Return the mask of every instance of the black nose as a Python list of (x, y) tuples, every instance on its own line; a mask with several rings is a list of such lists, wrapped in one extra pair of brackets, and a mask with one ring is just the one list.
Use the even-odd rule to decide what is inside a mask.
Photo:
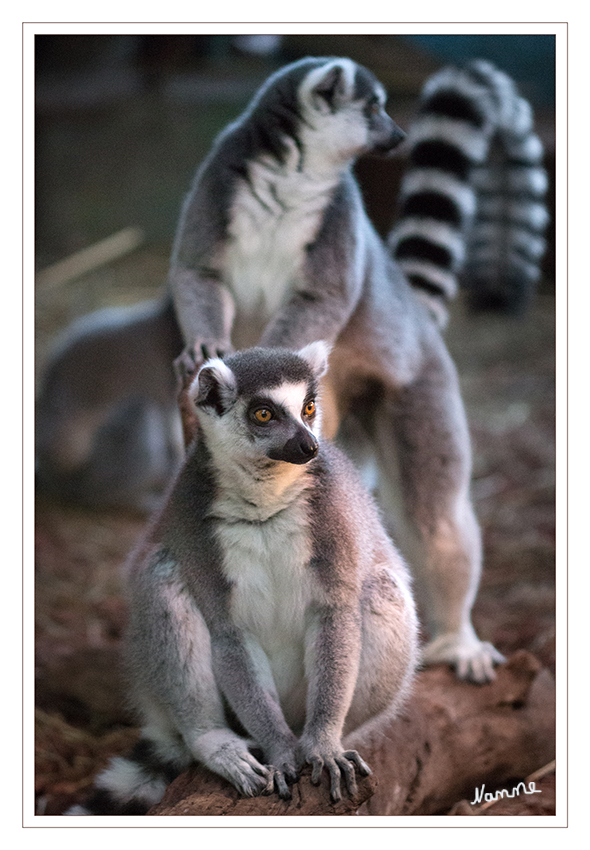
[(374, 134), (373, 138), (374, 142), (373, 147), (373, 151), (377, 153), (388, 153), (397, 147), (406, 138), (406, 133), (384, 112), (382, 119), (381, 126)]
[(269, 458), (295, 464), (305, 464), (317, 455), (319, 448), (318, 440), (309, 432), (304, 433), (299, 433), (290, 438), (284, 445), (271, 449), (268, 453)]
[(406, 137), (406, 132), (403, 130), (394, 122), (394, 126), (391, 133), (390, 140), (390, 144), (391, 148), (393, 148), (400, 144)]
[(319, 446), (317, 440), (310, 434), (301, 439), (299, 443), (299, 449), (303, 457), (307, 460), (311, 459), (317, 455)]
[(284, 459), (288, 462), (298, 464), (302, 464), (307, 462), (317, 455), (318, 451), (318, 442), (312, 434), (308, 433), (304, 433), (296, 435), (286, 442), (284, 449)]

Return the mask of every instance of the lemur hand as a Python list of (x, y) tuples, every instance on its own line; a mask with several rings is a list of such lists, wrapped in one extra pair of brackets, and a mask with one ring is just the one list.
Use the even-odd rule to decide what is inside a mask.
[(286, 747), (280, 751), (274, 752), (269, 752), (267, 756), (269, 763), (265, 765), (272, 773), (274, 788), (282, 799), (291, 799), (292, 795), (289, 786), (298, 781), (298, 773), (296, 765), (295, 748)]
[(301, 766), (306, 763), (312, 766), (311, 782), (315, 785), (320, 785), (322, 770), (326, 768), (330, 777), (330, 794), (332, 802), (337, 802), (342, 799), (341, 786), (342, 775), (344, 777), (348, 793), (352, 796), (356, 795), (358, 790), (356, 781), (355, 768), (359, 771), (360, 775), (367, 776), (371, 774), (371, 770), (360, 756), (356, 750), (343, 751), (340, 741), (320, 740), (314, 741), (303, 735), (300, 741), (298, 754)]
[(224, 343), (211, 339), (197, 339), (193, 345), (186, 346), (182, 353), (174, 360), (173, 365), (178, 381), (180, 391), (188, 389), (198, 369), (209, 359), (218, 358), (222, 359), (234, 350), (229, 343)]
[(231, 345), (221, 345), (214, 340), (203, 340), (197, 339), (194, 345), (185, 347), (183, 351), (173, 362), (173, 367), (177, 378), (178, 390), (177, 401), (181, 417), (185, 450), (191, 444), (198, 434), (198, 420), (194, 411), (188, 395), (188, 391), (199, 369), (206, 361), (215, 357), (222, 358), (233, 351)]

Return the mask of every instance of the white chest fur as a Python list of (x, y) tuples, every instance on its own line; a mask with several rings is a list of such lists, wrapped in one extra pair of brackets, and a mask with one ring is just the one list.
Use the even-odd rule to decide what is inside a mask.
[(334, 175), (321, 177), (297, 171), (298, 152), (293, 150), (285, 167), (278, 168), (273, 161), (263, 159), (252, 162), (249, 168), (249, 181), (242, 184), (236, 192), (231, 212), (228, 244), (224, 262), (227, 281), (235, 299), (238, 320), (250, 321), (253, 317), (264, 324), (276, 313), (297, 281), (303, 263), (305, 247), (313, 241), (321, 223), (322, 214), (328, 203), (338, 178)]
[(223, 551), (225, 575), (232, 582), (231, 611), (233, 620), (263, 651), (270, 667), (270, 674), (282, 703), (294, 705), (305, 700), (304, 668), (305, 635), (309, 622), (309, 605), (318, 592), (308, 566), (311, 553), (304, 506), (297, 502), (264, 522), (238, 521), (220, 523), (216, 532)]

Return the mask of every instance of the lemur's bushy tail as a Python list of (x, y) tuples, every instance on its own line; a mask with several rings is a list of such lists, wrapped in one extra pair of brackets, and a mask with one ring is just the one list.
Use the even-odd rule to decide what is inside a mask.
[(110, 815), (145, 815), (150, 808), (160, 801), (167, 787), (186, 766), (183, 760), (176, 763), (160, 757), (156, 744), (142, 736), (128, 756), (119, 756), (112, 758), (108, 766), (96, 778), (93, 790), (87, 800), (81, 805), (75, 805), (64, 813), (69, 816)]
[(419, 113), (408, 134), (410, 163), (401, 188), (399, 219), (390, 236), (390, 247), (404, 273), (443, 325), (446, 320), (446, 303), (456, 294), (458, 282), (469, 290), (471, 305), (520, 312), (528, 303), (540, 274), (540, 263), (545, 249), (544, 232), (549, 218), (544, 200), (548, 181), (542, 164), (543, 146), (534, 131), (531, 105), (518, 94), (513, 80), (486, 61), (476, 60), (461, 68), (447, 67), (429, 79), (423, 89)]

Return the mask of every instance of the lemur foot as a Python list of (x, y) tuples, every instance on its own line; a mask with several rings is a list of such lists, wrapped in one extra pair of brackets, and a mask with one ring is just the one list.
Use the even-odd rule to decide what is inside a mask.
[(321, 777), (324, 767), (328, 772), (330, 779), (330, 796), (333, 803), (342, 800), (341, 781), (343, 776), (349, 796), (354, 797), (358, 791), (355, 771), (355, 767), (361, 776), (367, 776), (371, 774), (371, 769), (355, 750), (342, 751), (341, 746), (320, 746), (309, 744), (302, 740), (300, 744), (300, 762), (310, 764), (312, 768), (311, 783), (318, 786), (321, 781)]
[(491, 643), (480, 641), (475, 634), (471, 636), (458, 635), (454, 633), (440, 635), (423, 648), (421, 662), (425, 666), (441, 663), (450, 664), (455, 670), (458, 678), (478, 683), (484, 683), (495, 679), (494, 665), (506, 662), (505, 657), (495, 649)]

